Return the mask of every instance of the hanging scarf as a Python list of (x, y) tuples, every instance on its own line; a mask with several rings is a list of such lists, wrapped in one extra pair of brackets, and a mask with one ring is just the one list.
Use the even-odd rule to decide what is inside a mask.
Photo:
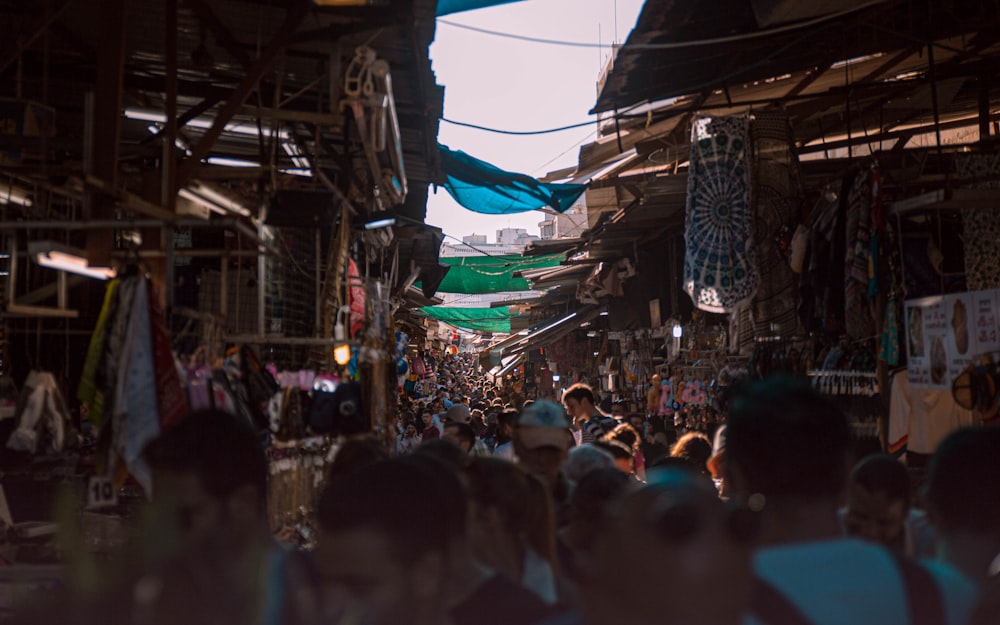
[(150, 284), (148, 290), (148, 306), (156, 384), (157, 404), (161, 427), (167, 429), (184, 417), (188, 410), (186, 398), (180, 379), (174, 358), (169, 333), (163, 311), (160, 309), (158, 296)]
[(87, 407), (87, 418), (95, 427), (99, 428), (103, 417), (104, 396), (98, 387), (97, 376), (104, 350), (104, 346), (109, 316), (112, 308), (112, 304), (119, 281), (114, 279), (107, 284), (103, 303), (89, 345), (85, 359), (83, 372), (77, 389), (77, 399)]

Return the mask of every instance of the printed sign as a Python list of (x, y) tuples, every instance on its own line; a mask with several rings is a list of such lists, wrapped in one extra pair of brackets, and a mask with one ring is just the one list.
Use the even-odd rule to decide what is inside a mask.
[(980, 356), (1000, 351), (1000, 291), (990, 290), (931, 297), (907, 301), (905, 305), (906, 339), (910, 386), (944, 390), (950, 390), (952, 382), (963, 370)]
[(113, 482), (110, 478), (95, 476), (90, 478), (88, 486), (88, 498), (87, 509), (92, 510), (102, 508), (115, 506), (118, 502), (118, 494)]

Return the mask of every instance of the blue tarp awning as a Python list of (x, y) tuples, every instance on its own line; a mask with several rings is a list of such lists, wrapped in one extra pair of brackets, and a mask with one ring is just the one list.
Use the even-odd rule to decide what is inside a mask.
[(525, 212), (547, 207), (562, 213), (571, 207), (587, 188), (585, 184), (570, 184), (544, 183), (528, 175), (508, 172), (460, 151), (454, 151), (444, 146), (439, 146), (441, 167), (446, 177), (444, 187), (459, 204), (471, 211), (487, 214), (511, 214)]
[(436, 16), (441, 16), (503, 4), (514, 2), (519, 0), (438, 0), (436, 11)]

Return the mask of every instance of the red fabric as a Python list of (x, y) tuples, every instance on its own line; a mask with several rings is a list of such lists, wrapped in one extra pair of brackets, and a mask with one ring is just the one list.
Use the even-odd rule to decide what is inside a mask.
[(151, 283), (148, 289), (150, 327), (156, 384), (157, 402), (161, 428), (166, 429), (177, 423), (188, 411), (185, 393), (176, 368), (168, 330), (163, 312), (160, 308), (158, 298)]
[(350, 310), (349, 337), (354, 338), (361, 329), (365, 318), (365, 291), (358, 268), (354, 260), (350, 258), (348, 270), (348, 293)]

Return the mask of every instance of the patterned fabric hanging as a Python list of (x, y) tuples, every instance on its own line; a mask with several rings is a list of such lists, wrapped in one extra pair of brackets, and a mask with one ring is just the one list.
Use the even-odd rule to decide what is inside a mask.
[[(1000, 212), (994, 208), (962, 209), (963, 229), (963, 238), (965, 245), (965, 262), (967, 282), (967, 289), (971, 291), (1000, 288)], [(954, 156), (958, 179), (987, 179), (974, 184), (969, 188), (986, 189), (1000, 189), (1000, 180), (995, 179), (1000, 173), (1000, 154), (985, 154), (959, 153)]]
[(750, 126), (750, 135), (752, 156), (753, 222), (753, 239), (758, 268), (759, 285), (753, 300), (752, 313), (755, 336), (769, 336), (795, 333), (798, 328), (796, 280), (788, 261), (788, 254), (782, 250), (779, 241), (782, 231), (794, 229), (802, 196), (797, 157), (791, 125), (787, 113), (782, 110), (754, 111)]
[(747, 121), (745, 117), (703, 117), (695, 120), (692, 130), (686, 213), (684, 287), (697, 309), (718, 313), (726, 312), (751, 299), (757, 290), (758, 278), (755, 255), (752, 243), (752, 215), (750, 205), (747, 165)]

